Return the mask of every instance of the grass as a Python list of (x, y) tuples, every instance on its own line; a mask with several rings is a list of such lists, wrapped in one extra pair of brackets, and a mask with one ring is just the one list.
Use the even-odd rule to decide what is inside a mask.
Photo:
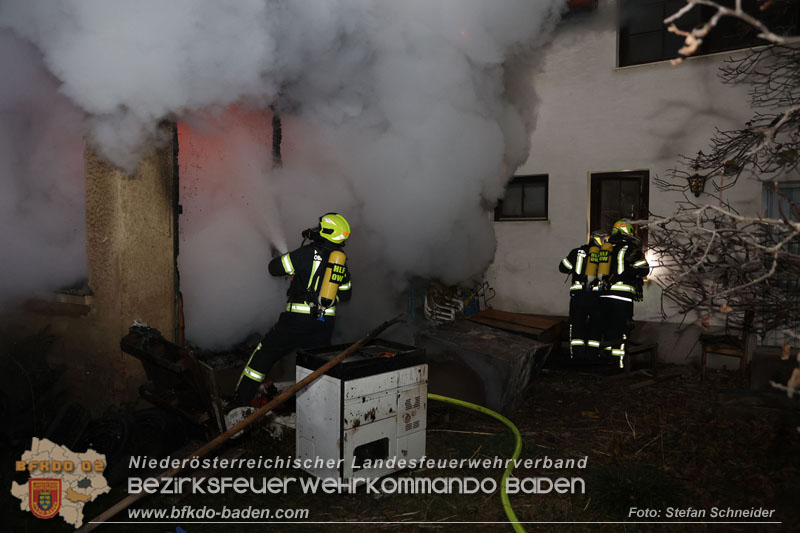
[[(542, 375), (524, 405), (510, 416), (525, 437), (521, 459), (589, 458), (587, 468), (518, 468), (514, 474), (519, 477), (584, 477), (586, 493), (517, 494), (509, 496), (514, 510), (522, 521), (627, 522), (631, 507), (645, 508), (729, 506), (735, 508), (765, 507), (776, 509), (775, 517), (788, 525), (800, 519), (795, 497), (800, 491), (800, 467), (795, 459), (800, 437), (788, 429), (797, 426), (798, 412), (755, 414), (727, 407), (716, 398), (719, 390), (732, 390), (737, 384), (721, 374), (701, 383), (693, 373), (631, 392), (628, 387), (635, 376), (611, 381), (583, 372), (552, 370)], [(97, 531), (174, 533), (179, 524), (187, 533), (242, 531), (342, 531), (386, 529), (399, 531), (462, 530), (509, 531), (498, 492), (490, 494), (304, 494), (297, 483), (285, 494), (266, 495), (228, 493), (224, 495), (196, 494), (147, 496), (137, 503), (139, 509), (170, 509), (174, 506), (210, 507), (310, 509), (309, 520), (296, 524), (194, 524), (188, 521), (159, 524), (117, 524), (105, 526)], [(431, 401), (428, 414), (427, 456), (435, 458), (509, 458), (515, 444), (510, 431), (489, 417)], [(231, 444), (245, 448), (244, 458), (294, 456), (294, 433), (288, 430), (279, 441), (258, 428)], [(18, 511), (4, 511), (12, 531), (72, 531), (60, 518), (45, 523)], [(398, 476), (501, 478), (503, 469), (442, 469), (400, 472)], [(238, 477), (305, 477), (303, 472), (289, 468), (270, 470), (226, 470), (212, 475)], [(111, 493), (85, 506), (87, 521), (127, 495), (125, 486), (115, 486)], [(604, 524), (598, 529), (613, 531), (652, 530), (654, 525)], [(529, 524), (527, 531), (549, 531), (559, 526)], [(457, 521), (498, 522), (474, 527), (452, 524)], [(599, 526), (576, 524), (570, 530), (597, 530)], [(683, 525), (680, 529), (704, 531), (705, 526)], [(116, 520), (127, 519), (124, 511)], [(393, 522), (378, 525), (365, 522)]]

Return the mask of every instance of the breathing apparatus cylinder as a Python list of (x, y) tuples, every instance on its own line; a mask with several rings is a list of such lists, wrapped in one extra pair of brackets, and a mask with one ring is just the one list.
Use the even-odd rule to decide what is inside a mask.
[(344, 280), (346, 255), (340, 251), (332, 251), (328, 258), (328, 262), (321, 281), (320, 290), (318, 297), (318, 312), (321, 318), (326, 309), (332, 306), (335, 302), (339, 286)]
[(611, 254), (613, 250), (613, 243), (605, 242), (600, 248), (598, 255), (598, 262), (597, 273), (598, 277), (602, 279), (609, 276), (611, 271)]
[(594, 246), (594, 245), (589, 248), (589, 261), (585, 269), (585, 273), (587, 277), (588, 282), (592, 282), (595, 278), (597, 274), (598, 266), (597, 259), (600, 248), (599, 246)]

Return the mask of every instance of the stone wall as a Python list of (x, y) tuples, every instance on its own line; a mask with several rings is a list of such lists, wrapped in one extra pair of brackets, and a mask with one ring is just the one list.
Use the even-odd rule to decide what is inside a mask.
[(93, 393), (83, 388), (100, 388), (99, 401), (108, 404), (117, 404), (138, 399), (138, 387), (145, 379), (140, 361), (122, 352), (119, 347), (120, 339), (136, 319), (161, 331), (166, 339), (175, 340), (176, 315), (173, 210), (173, 150), (172, 144), (155, 150), (143, 157), (137, 170), (130, 175), (104, 161), (88, 145), (85, 152), (86, 166), (86, 230), (89, 285), (93, 295), (91, 310), (86, 317), (78, 319), (68, 328), (69, 342), (75, 349), (74, 360), (65, 360), (68, 374), (67, 381), (79, 399)]

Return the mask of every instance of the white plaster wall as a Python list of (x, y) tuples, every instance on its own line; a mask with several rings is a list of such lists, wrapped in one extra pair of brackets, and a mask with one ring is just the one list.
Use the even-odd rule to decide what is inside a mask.
[[(574, 18), (562, 24), (531, 88), (540, 98), (536, 127), (531, 137), (532, 154), (516, 174), (549, 174), (549, 221), (494, 222), (498, 245), (495, 258), (486, 275), (497, 294), (492, 306), (518, 312), (566, 315), (568, 311), (568, 285), (556, 266), (571, 249), (587, 241), (588, 224), (589, 172), (647, 169), (650, 173), (650, 211), (664, 216), (673, 212), (676, 196), (659, 191), (652, 181), (656, 175), (664, 177), (675, 165), (680, 154), (692, 155), (701, 149), (706, 150), (715, 128), (728, 129), (742, 127), (751, 114), (745, 87), (724, 86), (718, 79), (718, 69), (727, 55), (692, 58), (675, 67), (666, 62), (618, 69), (616, 65), (616, 0), (601, 0), (598, 11), (587, 17)], [(761, 206), (761, 185), (748, 180), (725, 193), (741, 213), (755, 213)], [(645, 292), (645, 301), (636, 305), (635, 320), (660, 321), (660, 290), (650, 283)]]

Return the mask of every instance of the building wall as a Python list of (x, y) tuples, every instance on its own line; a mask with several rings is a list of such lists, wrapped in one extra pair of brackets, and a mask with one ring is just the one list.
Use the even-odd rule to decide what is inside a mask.
[(46, 355), (48, 366), (63, 373), (49, 394), (65, 393), (68, 400), (81, 402), (98, 417), (110, 406), (140, 401), (138, 387), (146, 381), (141, 361), (120, 351), (120, 341), (134, 321), (143, 322), (161, 331), (165, 338), (175, 341), (176, 319), (173, 217), (173, 146), (168, 145), (145, 154), (136, 172), (128, 174), (104, 161), (88, 145), (85, 150), (86, 244), (89, 288), (92, 294), (87, 296), (59, 293), (32, 295), (32, 300), (0, 317), (0, 336), (23, 339), (45, 332), (55, 338)]
[[(718, 69), (727, 55), (691, 58), (676, 66), (664, 62), (616, 69), (617, 39), (615, 0), (600, 1), (596, 13), (566, 20), (560, 28), (532, 85), (540, 100), (536, 127), (530, 139), (532, 151), (528, 160), (516, 174), (549, 174), (549, 221), (494, 222), (498, 245), (494, 259), (486, 277), (498, 294), (492, 305), (512, 311), (566, 316), (568, 309), (568, 290), (564, 275), (557, 271), (558, 263), (571, 249), (587, 241), (589, 208), (589, 174), (593, 172), (648, 169), (650, 174), (649, 204), (651, 212), (661, 215), (672, 214), (678, 194), (661, 192), (653, 183), (654, 176), (666, 177), (669, 169), (674, 168), (681, 154), (692, 155), (708, 147), (715, 128), (730, 129), (741, 127), (751, 116), (745, 87), (724, 86), (718, 78)], [(651, 330), (661, 336), (661, 357), (677, 363), (696, 355), (696, 328), (680, 329), (676, 326)], [(724, 194), (740, 212), (754, 214), (761, 206), (761, 185), (753, 181), (744, 181)], [(635, 305), (636, 321), (660, 321), (660, 291), (652, 282), (645, 288), (645, 301)], [(683, 316), (672, 316), (669, 320), (678, 324)]]
[(50, 355), (51, 365), (65, 368), (64, 382), (71, 398), (82, 402), (98, 414), (110, 405), (139, 400), (138, 388), (145, 380), (141, 361), (120, 351), (119, 342), (135, 319), (160, 330), (167, 339), (174, 340), (176, 319), (172, 200), (173, 166), (172, 145), (146, 154), (135, 173), (129, 175), (98, 157), (90, 147), (85, 149), (86, 221), (87, 257), (91, 295), (87, 316), (70, 316), (58, 313), (39, 318), (38, 322), (45, 321), (59, 340)]

